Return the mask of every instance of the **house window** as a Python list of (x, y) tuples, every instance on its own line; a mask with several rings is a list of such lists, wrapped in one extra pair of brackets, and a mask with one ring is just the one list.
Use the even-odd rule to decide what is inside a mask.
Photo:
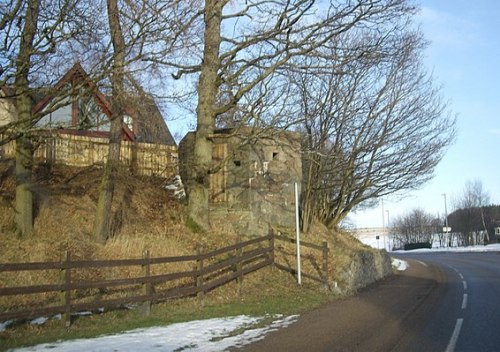
[(77, 128), (83, 130), (110, 131), (110, 125), (109, 120), (96, 103), (94, 97), (81, 97), (77, 102)]
[(123, 121), (128, 127), (132, 132), (133, 130), (133, 120), (131, 116), (125, 114), (123, 117)]

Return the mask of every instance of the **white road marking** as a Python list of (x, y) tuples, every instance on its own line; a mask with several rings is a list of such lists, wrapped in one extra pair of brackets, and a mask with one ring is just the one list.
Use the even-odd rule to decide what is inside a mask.
[(463, 297), (462, 305), (462, 309), (466, 309), (467, 305), (468, 298), (468, 294), (464, 294)]
[(467, 283), (464, 279), (464, 281), (462, 281), (464, 289), (465, 290), (467, 290)]
[(456, 324), (454, 330), (447, 347), (445, 351), (446, 352), (453, 352), (455, 348), (460, 332), (463, 323), (463, 319), (462, 318), (458, 318), (460, 319), (457, 319)]
[(457, 274), (459, 275), (459, 276), (463, 281), (464, 277), (462, 274), (462, 273)]
[(428, 267), (428, 266), (425, 262), (418, 260), (417, 261), (417, 262), (426, 267)]

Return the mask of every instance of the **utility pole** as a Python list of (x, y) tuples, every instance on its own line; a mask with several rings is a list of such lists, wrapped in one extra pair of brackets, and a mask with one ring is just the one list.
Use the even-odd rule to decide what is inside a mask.
[[(445, 216), (445, 230), (444, 232), (449, 235), (448, 218), (447, 220), (448, 215), (447, 210), (447, 202), (446, 193), (443, 193), (442, 195), (444, 198)], [(451, 240), (449, 237), (448, 240), (449, 247), (451, 247)]]

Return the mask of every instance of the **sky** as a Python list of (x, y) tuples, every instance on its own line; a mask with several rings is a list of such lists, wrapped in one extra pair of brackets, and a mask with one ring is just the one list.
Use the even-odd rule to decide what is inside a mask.
[(385, 199), (384, 204), (370, 210), (354, 214), (349, 218), (355, 227), (380, 227), (390, 225), (391, 218), (404, 214), (415, 208), (420, 208), (431, 214), (445, 217), (445, 193), (448, 213), (453, 211), (455, 201), (468, 181), (482, 181), (483, 190), (489, 193), (491, 204), (500, 204), (500, 20), (500, 0), (414, 0), (422, 8), (417, 18), (423, 32), (430, 45), (426, 51), (424, 62), (428, 70), (433, 73), (436, 84), (442, 86), (442, 94), (450, 109), (457, 117), (458, 137), (435, 170), (434, 178), (419, 190), (409, 193), (403, 200)]

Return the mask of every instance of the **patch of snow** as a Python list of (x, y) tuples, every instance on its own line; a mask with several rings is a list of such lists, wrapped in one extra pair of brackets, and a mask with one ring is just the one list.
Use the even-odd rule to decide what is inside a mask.
[(31, 320), (30, 323), (32, 325), (42, 325), (47, 321), (50, 319), (46, 317), (38, 317), (38, 318)]
[(391, 258), (392, 260), (392, 266), (396, 268), (399, 271), (406, 271), (409, 266), (409, 265), (406, 261), (399, 259), (395, 258)]
[(174, 196), (178, 198), (179, 199), (183, 198), (186, 196), (185, 191), (180, 175), (176, 175), (173, 180), (169, 183), (163, 186), (165, 189), (174, 191)]
[(81, 316), (89, 316), (93, 314), (91, 311), (80, 311), (82, 312), (72, 313), (72, 315)]
[(5, 331), (7, 327), (11, 325), (13, 322), (13, 320), (8, 320), (4, 322), (0, 322), (0, 332)]
[[(43, 344), (31, 347), (13, 350), (19, 352), (48, 351), (59, 352), (82, 351), (104, 352), (111, 351), (190, 351), (222, 351), (232, 347), (239, 347), (261, 339), (268, 333), (291, 324), (297, 320), (298, 316), (276, 316), (270, 324), (264, 327), (251, 329), (251, 326), (259, 323), (264, 318), (259, 318), (240, 315), (241, 316), (203, 320), (174, 324), (164, 327), (158, 327), (132, 330), (124, 333), (88, 339), (83, 339)], [(241, 333), (235, 334), (241, 329)]]
[(487, 245), (466, 246), (460, 247), (452, 247), (434, 248), (436, 247), (430, 249), (426, 248), (418, 249), (408, 251), (400, 250), (394, 251), (391, 253), (423, 253), (446, 252), (500, 252), (500, 244), (489, 244)]

